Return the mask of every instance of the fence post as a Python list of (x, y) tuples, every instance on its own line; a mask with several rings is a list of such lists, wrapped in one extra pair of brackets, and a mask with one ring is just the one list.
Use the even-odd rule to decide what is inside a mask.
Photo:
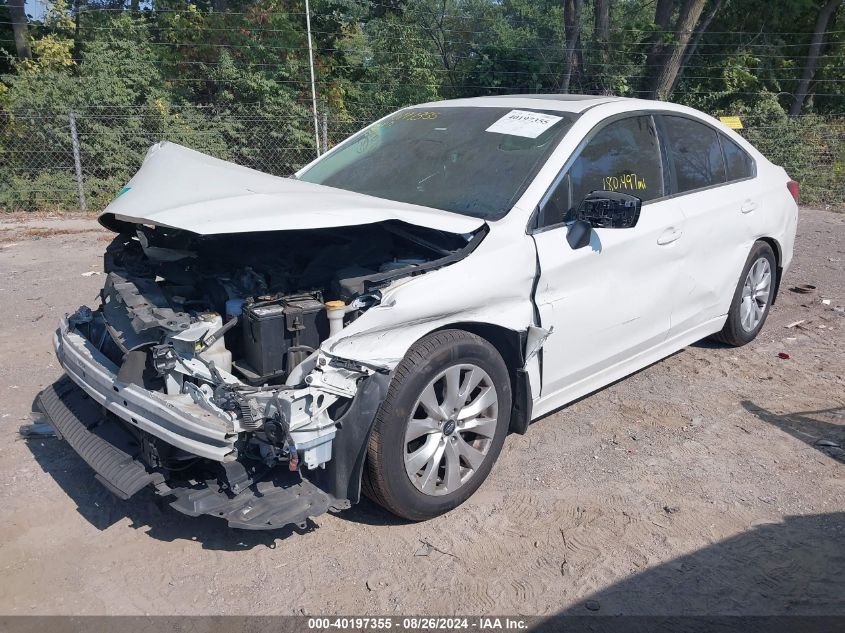
[(81, 211), (87, 211), (87, 208), (84, 191), (84, 186), (78, 137), (76, 125), (75, 114), (71, 111), (68, 115), (74, 159), (76, 177), (78, 189), (79, 205)]
[(328, 150), (328, 131), (327, 114), (324, 110), (321, 117), (322, 137), (322, 150), (325, 154)]

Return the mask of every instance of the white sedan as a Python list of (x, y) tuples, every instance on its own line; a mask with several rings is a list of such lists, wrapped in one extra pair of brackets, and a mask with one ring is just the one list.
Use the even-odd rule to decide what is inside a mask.
[(106, 282), (99, 307), (81, 309), (60, 323), (55, 348), (68, 377), (41, 393), (40, 405), (57, 430), (96, 471), (100, 481), (124, 499), (151, 484), (181, 512), (219, 516), (238, 528), (273, 528), (351, 506), (364, 493), (399, 516), (418, 521), (446, 512), (470, 497), (490, 472), (509, 431), (525, 434), (529, 422), (710, 335), (729, 345), (746, 345), (760, 332), (791, 258), (797, 222), (798, 185), (739, 135), (701, 112), (674, 104), (609, 97), (522, 95), (442, 101), (403, 109), (363, 129), (288, 179), (263, 174), (165, 142), (152, 148), (141, 168), (99, 219), (117, 234), (105, 255)]

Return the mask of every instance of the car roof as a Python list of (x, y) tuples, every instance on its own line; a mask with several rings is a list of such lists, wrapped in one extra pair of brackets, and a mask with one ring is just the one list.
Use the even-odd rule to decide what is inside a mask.
[(710, 115), (687, 106), (665, 101), (613, 96), (573, 94), (511, 94), (436, 101), (409, 107), (416, 109), (420, 108), (457, 107), (496, 107), (518, 109), (532, 109), (565, 113), (576, 119), (588, 110), (600, 105), (600, 117), (638, 111), (660, 111), (691, 116), (715, 127), (746, 150), (752, 153), (757, 160), (768, 160), (749, 141)]
[(573, 94), (511, 94), (436, 101), (414, 106), (414, 108), (429, 107), (492, 107), (529, 108), (570, 113), (578, 115), (596, 106), (610, 104), (617, 104), (619, 111), (640, 109), (649, 110), (683, 111), (701, 113), (670, 102), (613, 96)]
[(437, 101), (419, 105), (414, 107), (482, 107), (534, 108), (539, 109), (575, 113), (580, 113), (593, 106), (616, 101), (637, 101), (620, 97), (573, 94), (513, 94), (511, 95), (497, 95)]

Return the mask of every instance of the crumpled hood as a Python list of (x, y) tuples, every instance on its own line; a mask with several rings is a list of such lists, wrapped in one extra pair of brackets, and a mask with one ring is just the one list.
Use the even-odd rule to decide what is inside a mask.
[(181, 229), (204, 235), (266, 231), (325, 228), (366, 224), (392, 220), (459, 234), (470, 233), (484, 224), (483, 220), (450, 212), (388, 200), (320, 185), (274, 176), (218, 159), (173, 143), (165, 142), (152, 146), (138, 172), (98, 218), (105, 228), (120, 231), (120, 221), (158, 225)]

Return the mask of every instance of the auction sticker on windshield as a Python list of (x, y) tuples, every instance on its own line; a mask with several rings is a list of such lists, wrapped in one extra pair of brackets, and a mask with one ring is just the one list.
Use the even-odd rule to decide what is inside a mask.
[(563, 118), (562, 117), (522, 110), (512, 110), (488, 127), (485, 131), (531, 138), (536, 138)]

